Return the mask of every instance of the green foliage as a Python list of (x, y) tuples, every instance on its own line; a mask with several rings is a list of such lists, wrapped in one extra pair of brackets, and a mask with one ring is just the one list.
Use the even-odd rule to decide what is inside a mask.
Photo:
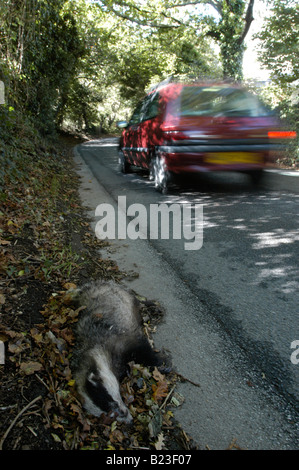
[(26, 114), (33, 117), (39, 130), (44, 133), (54, 132), (56, 117), (67, 94), (70, 83), (76, 73), (80, 58), (85, 52), (84, 44), (78, 34), (75, 18), (69, 9), (71, 5), (65, 0), (53, 0), (49, 2), (42, 0), (33, 1), (3, 0), (0, 9), (0, 30), (1, 38), (0, 55), (1, 77), (6, 86), (8, 102), (13, 103)]
[(28, 162), (23, 154), (28, 153), (28, 158), (35, 158), (38, 141), (38, 136), (33, 124), (29, 119), (25, 119), (24, 116), (13, 108), (6, 105), (0, 105), (0, 156), (1, 160), (0, 173), (0, 198), (4, 198), (4, 191), (7, 181), (18, 183), (27, 167)]
[[(193, 10), (187, 11), (184, 2), (155, 0), (136, 0), (118, 1), (104, 0), (96, 2), (85, 0), (23, 0), (3, 0), (0, 6), (0, 77), (5, 83), (8, 102), (30, 119), (42, 134), (53, 133), (67, 123), (73, 123), (75, 128), (89, 130), (99, 127), (108, 131), (120, 114), (127, 113), (150, 85), (169, 76), (196, 78), (203, 77), (220, 77), (220, 69), (215, 52), (211, 46), (211, 36), (219, 40), (225, 74), (239, 78), (243, 46), (239, 44), (244, 21), (245, 0), (223, 1), (217, 2), (221, 16), (220, 23)], [(118, 105), (116, 100), (123, 101), (123, 106)], [(111, 103), (112, 95), (116, 99)]]
[[(262, 64), (271, 71), (271, 77), (272, 81), (271, 85), (264, 90), (264, 94), (272, 106), (277, 108), (280, 112), (281, 117), (287, 121), (289, 127), (296, 131), (299, 136), (299, 96), (298, 92), (299, 76), (299, 15), (298, 2), (294, 0), (274, 0), (271, 13), (259, 34), (255, 35), (261, 40), (261, 47), (259, 53), (259, 58)], [(299, 140), (298, 136), (295, 142), (291, 142), (288, 163), (299, 164)]]
[[(166, 1), (158, 0), (151, 1), (143, 0), (131, 0), (123, 1), (99, 0), (98, 4), (105, 10), (124, 20), (134, 23), (144, 28), (148, 25), (153, 32), (162, 31), (176, 36), (186, 30), (194, 34), (196, 47), (199, 39), (210, 37), (217, 41), (219, 45), (223, 70), (223, 76), (237, 80), (242, 80), (242, 63), (244, 48), (244, 40), (252, 22), (254, 0), (221, 0), (217, 1), (201, 0), (191, 2), (178, 0), (170, 0)], [(204, 14), (202, 9), (196, 8), (207, 4), (211, 6), (213, 13)], [(202, 51), (197, 49), (197, 53)]]
[[(107, 132), (112, 129), (116, 120), (128, 117), (130, 110), (151, 85), (170, 76), (190, 79), (227, 77), (237, 80), (242, 80), (242, 61), (244, 49), (244, 41), (252, 20), (254, 0), (223, 0), (215, 1), (201, 0), (189, 2), (185, 0), (93, 0), (2, 0), (0, 7), (0, 80), (5, 81), (7, 104), (1, 111), (0, 134), (5, 140), (13, 130), (15, 116), (20, 120), (24, 119), (45, 135), (68, 125), (77, 130), (92, 131), (96, 129)], [(274, 13), (261, 35), (266, 50), (261, 57), (276, 73), (276, 79), (286, 82), (298, 78), (298, 13), (294, 0), (274, 0)], [(220, 62), (214, 47), (215, 40), (220, 50)], [(202, 9), (203, 4), (212, 8), (208, 12)], [(16, 110), (15, 114), (8, 110), (12, 107)]]
[(294, 0), (274, 0), (271, 14), (265, 23), (261, 31), (257, 36), (262, 41), (262, 47), (259, 54), (259, 58), (264, 65), (272, 71), (272, 78), (283, 83), (290, 83), (299, 79), (299, 13), (298, 2)]
[(159, 2), (150, 5), (151, 9), (142, 20), (135, 7), (136, 2), (131, 2), (130, 7), (136, 21), (130, 21), (125, 17), (110, 10), (109, 4), (87, 4), (83, 0), (75, 2), (80, 10), (76, 16), (79, 35), (84, 37), (88, 52), (81, 61), (80, 70), (70, 88), (66, 105), (64, 109), (64, 122), (68, 124), (73, 123), (77, 129), (93, 130), (97, 128), (103, 131), (115, 130), (115, 121), (129, 116), (132, 108), (152, 83), (160, 81), (171, 75), (178, 76), (190, 76), (197, 78), (201, 76), (220, 76), (219, 66), (210, 45), (211, 41), (196, 33), (193, 29), (189, 29), (182, 26), (174, 28), (153, 27), (148, 25), (152, 23), (151, 15), (157, 16), (153, 9)]

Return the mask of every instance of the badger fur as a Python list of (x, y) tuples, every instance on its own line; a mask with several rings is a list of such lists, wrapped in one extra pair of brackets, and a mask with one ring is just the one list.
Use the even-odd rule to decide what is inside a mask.
[(120, 394), (120, 382), (127, 372), (127, 363), (131, 361), (145, 365), (161, 365), (163, 361), (162, 357), (154, 352), (143, 332), (139, 304), (133, 293), (123, 288), (114, 282), (97, 281), (87, 284), (77, 291), (76, 296), (80, 304), (86, 307), (81, 313), (77, 326), (76, 343), (74, 354), (74, 376), (78, 391), (83, 400), (84, 406), (88, 412), (96, 416), (106, 413), (120, 421), (128, 423), (132, 421), (132, 416), (123, 401)]

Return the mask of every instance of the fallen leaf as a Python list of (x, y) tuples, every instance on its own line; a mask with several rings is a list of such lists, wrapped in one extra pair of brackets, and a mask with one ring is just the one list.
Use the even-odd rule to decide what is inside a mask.
[(12, 243), (10, 241), (6, 240), (0, 239), (0, 245), (4, 246), (5, 245), (9, 245)]
[(122, 443), (125, 438), (124, 434), (118, 429), (116, 429), (109, 435), (111, 444)]
[(175, 392), (172, 397), (170, 401), (171, 404), (177, 407), (181, 406), (182, 405), (184, 401), (184, 397), (180, 394), (177, 392)]
[(40, 371), (43, 367), (43, 366), (41, 363), (32, 361), (33, 362), (25, 362), (20, 364), (20, 370), (26, 375), (30, 375), (35, 373), (36, 372)]
[(68, 282), (63, 285), (64, 289), (68, 290), (71, 289), (76, 289), (77, 287), (77, 285), (73, 283), (69, 282)]
[(158, 367), (155, 367), (153, 372), (153, 376), (155, 380), (159, 382), (159, 381), (163, 381), (165, 380), (165, 376), (162, 374), (160, 372), (157, 368)]
[(162, 381), (157, 384), (158, 385), (153, 384), (152, 386), (153, 394), (153, 398), (156, 402), (160, 401), (167, 396), (168, 392), (168, 385), (166, 381)]
[(90, 430), (90, 423), (86, 417), (84, 415), (81, 407), (74, 403), (72, 403), (70, 407), (73, 413), (79, 416), (77, 416), (78, 421), (82, 424), (84, 433), (85, 432), (89, 432)]
[(161, 432), (158, 436), (158, 440), (157, 441), (154, 445), (156, 450), (162, 450), (164, 446), (164, 437), (162, 433)]
[(36, 328), (33, 328), (30, 330), (31, 336), (35, 341), (37, 344), (41, 344), (44, 341), (42, 333)]
[(154, 405), (151, 410), (153, 415), (148, 424), (148, 428), (150, 437), (153, 438), (157, 438), (161, 432), (162, 422), (163, 424), (162, 415), (158, 406)]
[[(18, 354), (24, 351), (30, 347), (30, 345), (25, 338), (21, 335), (19, 336), (21, 337), (16, 338), (14, 342), (10, 342), (8, 346), (8, 349), (10, 353), (14, 354)], [(5, 332), (8, 333), (9, 335), (9, 332)]]

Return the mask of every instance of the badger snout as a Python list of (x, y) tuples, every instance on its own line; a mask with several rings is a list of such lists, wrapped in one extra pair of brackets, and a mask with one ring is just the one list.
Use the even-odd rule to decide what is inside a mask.
[(116, 418), (117, 421), (121, 423), (132, 424), (133, 420), (132, 416), (127, 407), (123, 404), (122, 403), (119, 407), (116, 402), (111, 411), (110, 416)]
[(125, 411), (119, 410), (119, 412), (116, 412), (117, 416), (116, 418), (118, 422), (122, 423), (131, 424), (133, 421), (132, 415), (131, 414), (127, 408)]

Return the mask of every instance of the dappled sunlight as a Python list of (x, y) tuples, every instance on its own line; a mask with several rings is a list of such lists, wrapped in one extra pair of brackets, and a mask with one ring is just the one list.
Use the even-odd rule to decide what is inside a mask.
[[(207, 175), (183, 179), (183, 185), (173, 185), (167, 194), (162, 194), (154, 189), (154, 182), (149, 180), (148, 173), (144, 170), (132, 167), (132, 172), (128, 174), (121, 174), (118, 165), (117, 150), (111, 150), (107, 159), (121, 177), (123, 182), (122, 191), (127, 191), (130, 196), (130, 203), (139, 203), (146, 194), (148, 204), (202, 205), (203, 209), (203, 219), (202, 223), (203, 235), (203, 250), (207, 247), (215, 251), (215, 256), (220, 257), (229, 270), (233, 270), (236, 262), (250, 274), (247, 284), (259, 290), (260, 295), (267, 296), (271, 295), (289, 298), (298, 289), (299, 278), (294, 255), (299, 239), (299, 232), (297, 228), (299, 195), (274, 190), (270, 191), (253, 188), (246, 175), (232, 173)], [(100, 141), (92, 141), (85, 144), (90, 146), (93, 151), (99, 146)], [(189, 228), (198, 229), (193, 213)], [(167, 244), (169, 240), (158, 240), (158, 243)], [(198, 254), (194, 252), (194, 256), (201, 258), (200, 249)], [(179, 240), (176, 245), (180, 246)]]
[(265, 261), (254, 263), (258, 269), (258, 275), (254, 284), (264, 286), (268, 282), (273, 282), (275, 281), (279, 283), (279, 291), (284, 294), (291, 294), (297, 292), (299, 288), (298, 267), (294, 265), (294, 260), (291, 253), (284, 254), (276, 254), (278, 255), (264, 257)]
[(248, 228), (246, 224), (245, 223), (245, 219), (236, 219), (234, 220), (235, 224), (230, 226), (232, 227), (231, 228), (238, 230), (248, 230)]
[(250, 236), (258, 240), (252, 244), (252, 249), (260, 249), (270, 247), (277, 247), (283, 244), (288, 244), (293, 243), (299, 240), (299, 235), (298, 231), (292, 230), (294, 231), (286, 231), (283, 229), (275, 229), (274, 231), (261, 233), (251, 234)]
[[(215, 192), (213, 186), (210, 191), (201, 192), (195, 191), (177, 193), (169, 196), (166, 200), (169, 204), (174, 203), (198, 203), (203, 204), (203, 233), (204, 245), (215, 241), (215, 254), (223, 257), (230, 263), (247, 259), (243, 267), (251, 266), (252, 272), (252, 277), (249, 283), (257, 288), (271, 288), (272, 295), (289, 296), (298, 291), (299, 285), (299, 275), (294, 256), (299, 239), (297, 210), (298, 204), (298, 195), (283, 194), (276, 191), (249, 191), (245, 187), (242, 192), (239, 188), (232, 186), (230, 190)], [(216, 235), (215, 229), (222, 236), (222, 243)], [(264, 295), (269, 295), (270, 291), (266, 293), (263, 289)]]
[(283, 293), (287, 294), (291, 294), (297, 292), (298, 292), (299, 288), (299, 282), (297, 281), (287, 281), (286, 283), (282, 284), (281, 288), (282, 288)]
[(118, 145), (119, 139), (120, 138), (114, 137), (110, 137), (112, 138), (97, 139), (88, 141), (81, 144), (81, 146), (86, 148), (97, 147), (114, 147)]

